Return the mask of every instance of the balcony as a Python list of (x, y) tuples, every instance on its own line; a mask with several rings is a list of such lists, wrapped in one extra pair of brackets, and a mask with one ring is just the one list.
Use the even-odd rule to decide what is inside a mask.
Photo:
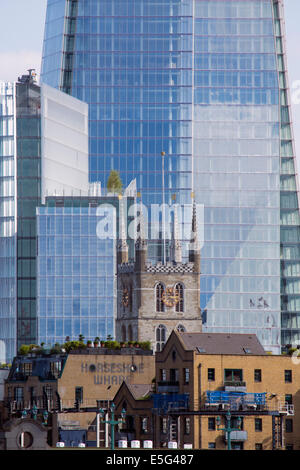
[(179, 382), (177, 381), (161, 381), (157, 383), (157, 393), (179, 393)]
[[(248, 437), (247, 431), (244, 431), (241, 430), (237, 431), (233, 431), (230, 433), (230, 437), (231, 441), (245, 441), (249, 438)], [(226, 431), (225, 435), (225, 439), (227, 442), (228, 438), (228, 434)]]
[(229, 409), (238, 411), (239, 410), (261, 410), (265, 409), (266, 403), (266, 393), (247, 393), (234, 390), (235, 391), (207, 391), (206, 394), (205, 407), (212, 410), (217, 409)]

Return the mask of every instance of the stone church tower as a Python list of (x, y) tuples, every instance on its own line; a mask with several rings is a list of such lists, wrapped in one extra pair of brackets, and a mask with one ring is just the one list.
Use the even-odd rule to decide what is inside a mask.
[(181, 246), (178, 235), (177, 209), (174, 210), (174, 226), (171, 247), (171, 261), (164, 264), (160, 262), (154, 265), (147, 262), (147, 241), (143, 234), (143, 227), (142, 218), (140, 218), (139, 230), (135, 246), (135, 262), (128, 263), (128, 246), (126, 241), (125, 224), (121, 222), (123, 229), (121, 229), (117, 255), (118, 288), (117, 303), (116, 337), (117, 341), (150, 341), (154, 351), (160, 351), (173, 329), (190, 332), (201, 332), (202, 328), (200, 305), (200, 250), (198, 242), (196, 208), (194, 204), (192, 220), (192, 234), (189, 249), (189, 262), (182, 263)]

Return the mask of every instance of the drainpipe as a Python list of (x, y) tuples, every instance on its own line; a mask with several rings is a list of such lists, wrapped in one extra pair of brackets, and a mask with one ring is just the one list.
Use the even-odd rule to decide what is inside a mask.
[[(198, 367), (198, 410), (200, 410), (201, 404), (201, 364), (199, 364)], [(199, 449), (203, 448), (202, 447), (202, 419), (201, 415), (198, 415), (198, 419), (199, 437)]]

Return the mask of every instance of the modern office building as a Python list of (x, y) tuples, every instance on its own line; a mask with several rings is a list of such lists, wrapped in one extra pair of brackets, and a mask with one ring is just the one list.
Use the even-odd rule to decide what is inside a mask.
[[(38, 323), (37, 332), (38, 344), (44, 343), (51, 346), (56, 343), (63, 344), (67, 336), (76, 341), (81, 334), (87, 340), (94, 340), (96, 336), (105, 341), (109, 335), (115, 339), (115, 320), (117, 308), (116, 246), (119, 229), (119, 196), (111, 194), (106, 196), (68, 197), (47, 197), (44, 205), (37, 208), (37, 315)], [(135, 197), (125, 197), (121, 199), (126, 205), (126, 212), (135, 201)], [(129, 240), (131, 259), (133, 240)], [(126, 218), (130, 223), (131, 217)]]
[[(145, 205), (176, 202), (190, 205), (192, 191), (198, 204), (204, 204), (204, 245), (201, 252), (201, 307), (203, 314), (203, 331), (241, 333), (250, 332), (256, 334), (266, 349), (278, 352), (282, 343), (300, 343), (300, 285), (299, 281), (300, 229), (297, 183), (286, 66), (283, 0), (104, 0), (100, 2), (89, 0), (48, 0), (42, 67), (42, 81), (89, 103), (89, 179), (105, 185), (111, 169), (119, 170), (125, 185), (135, 177)], [(155, 258), (161, 254), (150, 247), (149, 256)]]
[(75, 195), (88, 194), (88, 109), (86, 104), (57, 90), (46, 85), (37, 85), (32, 70), (14, 83), (0, 83), (0, 192), (1, 196), (0, 225), (0, 362), (10, 362), (16, 353), (16, 349), (23, 343), (35, 343), (37, 334), (36, 308), (36, 208), (48, 194), (55, 192)]

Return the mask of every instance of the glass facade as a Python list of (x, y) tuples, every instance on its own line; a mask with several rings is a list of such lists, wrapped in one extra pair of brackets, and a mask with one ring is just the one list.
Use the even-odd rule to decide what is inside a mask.
[[(38, 341), (51, 345), (57, 342), (62, 344), (67, 336), (72, 340), (77, 340), (80, 334), (93, 341), (97, 337), (106, 340), (108, 334), (115, 338), (114, 315), (116, 308), (116, 236), (110, 228), (118, 225), (118, 198), (102, 197), (104, 198), (46, 198), (46, 205), (37, 208), (38, 245), (37, 266), (38, 271), (37, 302), (38, 326)], [(110, 227), (108, 231), (102, 230), (107, 223)]]
[(296, 171), (296, 159), (291, 120), (290, 102), (288, 86), (287, 63), (285, 45), (284, 16), (283, 3), (278, 0), (274, 0), (274, 22), (280, 94), (280, 149), (281, 155), (280, 188), (281, 242), (281, 312), (282, 344), (298, 345), (300, 341), (300, 286), (299, 282), (300, 268), (300, 231), (298, 183)]
[(41, 200), (41, 103), (40, 88), (37, 84), (30, 82), (16, 84), (16, 132), (17, 178), (16, 182), (17, 188), (17, 347), (25, 343), (30, 344), (36, 341), (37, 328), (36, 321), (36, 224), (35, 211)]
[(35, 294), (36, 278), (35, 259), (36, 249), (35, 208), (40, 202), (40, 148), (41, 144), (40, 137), (41, 128), (40, 113), (40, 89), (28, 75), (25, 80), (8, 84), (2, 83), (0, 90), (0, 130), (1, 191), (0, 240), (1, 272), (0, 302), (1, 306), (0, 331), (0, 337), (3, 347), (2, 353), (4, 362), (11, 359), (14, 355), (17, 347), (26, 342), (33, 343), (36, 337), (36, 327)]
[(205, 241), (201, 254), (201, 303), (204, 331), (255, 332), (267, 350), (280, 352), (281, 336), (284, 343), (298, 341), (297, 304), (299, 246), (298, 206), (285, 65), (282, 1), (276, 0), (89, 0), (48, 0), (42, 68), (42, 80), (89, 103), (89, 179), (105, 185), (111, 169), (119, 170), (125, 184), (135, 177), (145, 205), (161, 203), (163, 194), (166, 202), (190, 203), (192, 190), (197, 203), (204, 205)]
[(276, 55), (274, 38), (272, 2), (262, 0), (236, 1), (204, 0), (195, 3), (194, 22), (194, 81), (194, 183), (199, 189), (196, 193), (196, 200), (203, 203), (205, 208), (205, 243), (201, 253), (201, 308), (207, 312), (203, 329), (215, 332), (255, 332), (264, 346), (273, 351), (279, 351), (280, 339), (280, 149), (279, 130), (280, 126), (279, 97)]
[[(192, 88), (193, 81), (192, 62), (193, 35), (191, 29), (192, 20), (191, 1), (167, 0), (157, 2), (141, 0), (103, 1), (49, 1), (47, 10), (41, 81), (69, 93), (89, 104), (89, 176), (91, 182), (100, 181), (105, 188), (111, 169), (118, 170), (125, 187), (135, 178), (145, 206), (162, 203), (162, 187), (165, 187), (165, 202), (169, 204), (175, 199), (180, 204), (191, 203), (192, 179)], [(162, 152), (165, 152), (164, 163), (165, 170), (162, 176)], [(152, 255), (152, 243), (148, 250)]]
[[(37, 343), (36, 283), (36, 255), (37, 251), (36, 228), (36, 207), (41, 205), (43, 192), (55, 192), (55, 188), (62, 192), (79, 194), (85, 190), (88, 194), (88, 166), (87, 105), (55, 89), (45, 86), (40, 87), (36, 82), (33, 74), (30, 70), (28, 75), (22, 75), (16, 83), (0, 83), (0, 262), (0, 362), (10, 362), (21, 344)], [(63, 120), (59, 114), (62, 108), (64, 112)]]
[(17, 267), (16, 262), (16, 218), (15, 214), (16, 210), (15, 199), (15, 151), (14, 153), (15, 143), (14, 131), (15, 125), (15, 88), (13, 83), (0, 83), (0, 205), (0, 261), (1, 265), (0, 278), (0, 362), (5, 363), (7, 356), (12, 358), (15, 350), (16, 336), (16, 271)]

